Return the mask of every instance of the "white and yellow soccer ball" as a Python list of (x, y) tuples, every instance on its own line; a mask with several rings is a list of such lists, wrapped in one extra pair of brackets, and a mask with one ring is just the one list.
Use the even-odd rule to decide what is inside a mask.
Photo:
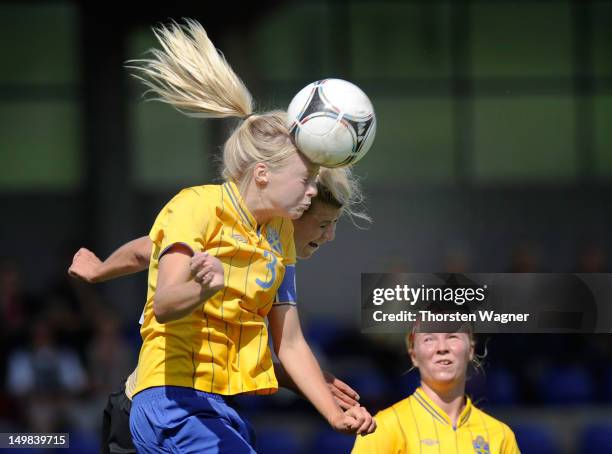
[(376, 131), (376, 118), (372, 103), (364, 92), (357, 86), (347, 81), (339, 79), (325, 79), (311, 83), (298, 92), (291, 102), (288, 109), (288, 125), (296, 147), (312, 161), (325, 167), (341, 167), (356, 163), (367, 153), (373, 142)]

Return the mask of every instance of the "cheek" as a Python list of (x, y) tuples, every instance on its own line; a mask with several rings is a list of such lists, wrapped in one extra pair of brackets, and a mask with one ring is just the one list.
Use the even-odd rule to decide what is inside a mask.
[(432, 356), (428, 353), (428, 349), (425, 347), (421, 347), (417, 350), (415, 350), (413, 358), (420, 365), (424, 365), (427, 361), (428, 357)]

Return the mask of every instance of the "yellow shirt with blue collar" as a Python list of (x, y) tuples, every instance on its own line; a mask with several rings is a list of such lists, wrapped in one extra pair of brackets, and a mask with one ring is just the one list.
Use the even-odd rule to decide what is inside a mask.
[(375, 417), (377, 424), (376, 432), (363, 437), (358, 436), (352, 451), (353, 454), (428, 454), (432, 453), (441, 454), (453, 453), (462, 454), (472, 453), (477, 454), (520, 454), (513, 431), (506, 425), (473, 406), (468, 396), (464, 408), (458, 418), (455, 428), (450, 419), (425, 393), (422, 389), (418, 388), (411, 396), (378, 413)]
[[(137, 378), (134, 394), (151, 387), (168, 385), (187, 387), (216, 394), (231, 395), (242, 393), (270, 394), (278, 389), (268, 343), (266, 317), (273, 305), (295, 304), (295, 251), (292, 222), (287, 219), (276, 218), (259, 227), (246, 206), (235, 184), (229, 182), (222, 185), (207, 185), (185, 189), (178, 194), (161, 210), (149, 234), (153, 247), (149, 270), (147, 299), (141, 330), (143, 342), (139, 357)], [(193, 252), (207, 251), (222, 262), (224, 273), (224, 288), (186, 317), (164, 324), (157, 323), (153, 311), (153, 304), (156, 288), (159, 258), (173, 245), (179, 243), (186, 246)]]

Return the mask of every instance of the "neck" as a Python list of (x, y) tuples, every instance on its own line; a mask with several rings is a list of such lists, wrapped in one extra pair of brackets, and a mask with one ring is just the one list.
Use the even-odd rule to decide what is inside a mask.
[(465, 397), (465, 382), (459, 385), (444, 387), (433, 386), (424, 382), (421, 382), (421, 386), (425, 394), (437, 405), (444, 411), (451, 421), (454, 427), (456, 427), (459, 416), (464, 408), (466, 400)]
[(253, 184), (248, 184), (243, 192), (242, 188), (239, 188), (241, 196), (245, 204), (249, 211), (255, 219), (258, 226), (264, 224), (274, 217), (274, 213), (272, 209), (268, 207), (262, 198), (261, 194)]

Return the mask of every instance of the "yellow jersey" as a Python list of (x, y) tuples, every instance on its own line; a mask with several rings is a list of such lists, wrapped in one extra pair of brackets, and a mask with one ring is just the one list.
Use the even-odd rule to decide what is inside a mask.
[[(278, 386), (274, 373), (265, 319), (273, 304), (295, 304), (295, 251), (292, 220), (277, 218), (259, 227), (243, 201), (236, 186), (232, 183), (185, 188), (169, 202), (158, 215), (149, 235), (153, 243), (148, 279), (148, 290), (141, 331), (143, 342), (139, 357), (135, 394), (150, 387), (168, 385), (188, 387), (207, 392), (228, 395), (243, 393), (269, 394), (277, 390)], [(159, 259), (172, 245), (178, 243), (188, 246), (194, 252), (207, 251), (221, 261), (224, 269), (224, 288), (187, 316), (162, 325), (156, 321), (153, 310)]]
[(457, 426), (453, 427), (451, 420), (425, 393), (422, 389), (418, 388), (411, 396), (378, 413), (375, 417), (378, 426), (374, 433), (364, 436), (358, 436), (352, 449), (352, 454), (411, 454), (416, 453), (427, 454), (431, 453), (486, 454), (520, 454), (513, 432), (508, 426), (473, 406), (469, 397), (464, 408), (459, 416)]

